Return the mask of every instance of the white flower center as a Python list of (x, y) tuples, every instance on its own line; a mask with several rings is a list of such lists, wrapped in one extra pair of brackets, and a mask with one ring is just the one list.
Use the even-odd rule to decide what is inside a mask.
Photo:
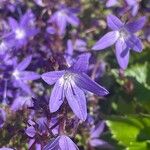
[(119, 31), (119, 35), (120, 39), (124, 39), (123, 40), (128, 38), (129, 36), (129, 34), (127, 30), (123, 28)]
[(7, 47), (6, 43), (2, 41), (0, 44), (0, 51), (4, 51), (8, 48)]
[(71, 83), (73, 85), (74, 84), (74, 80), (75, 74), (70, 72), (66, 72), (60, 79), (60, 84), (62, 87), (63, 85), (65, 89), (68, 85), (69, 84)]
[(16, 28), (15, 35), (16, 39), (19, 39), (17, 40), (22, 39), (26, 36), (25, 30), (20, 28), (18, 28), (17, 30)]
[(15, 71), (11, 74), (18, 80), (20, 79), (20, 74), (18, 70), (13, 70)]

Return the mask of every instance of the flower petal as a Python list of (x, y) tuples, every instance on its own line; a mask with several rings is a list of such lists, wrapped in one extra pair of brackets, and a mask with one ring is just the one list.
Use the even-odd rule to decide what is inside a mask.
[(146, 17), (144, 17), (146, 16), (142, 17), (138, 19), (137, 20), (126, 24), (125, 26), (129, 32), (130, 31), (132, 33), (134, 33), (142, 29), (146, 22)]
[(103, 87), (98, 84), (94, 81), (90, 79), (87, 75), (83, 73), (83, 74), (76, 75), (75, 78), (75, 82), (77, 85), (78, 86), (81, 88), (91, 92), (97, 95), (102, 96), (107, 95), (109, 92)]
[(109, 32), (106, 34), (97, 42), (96, 43), (92, 48), (94, 50), (101, 50), (106, 48), (112, 45), (116, 42), (119, 37), (119, 32), (117, 31), (113, 31)]
[(123, 40), (118, 40), (116, 44), (116, 50), (115, 51), (117, 60), (119, 64), (119, 65), (122, 69), (126, 69), (129, 61), (129, 49), (126, 44)]
[(32, 126), (31, 126), (27, 127), (27, 129), (25, 131), (26, 134), (30, 137), (34, 137), (36, 133), (35, 128)]
[(18, 64), (16, 68), (16, 69), (20, 71), (24, 70), (28, 67), (31, 62), (32, 58), (32, 56), (29, 56), (24, 59), (23, 60), (23, 61)]
[(61, 83), (61, 77), (56, 83), (54, 86), (53, 90), (52, 90), (50, 98), (49, 105), (50, 112), (55, 112), (59, 109), (62, 104), (64, 100), (64, 89), (62, 84)]
[(76, 86), (74, 82), (70, 83), (69, 82), (66, 93), (65, 94), (69, 105), (76, 116), (80, 119), (84, 121), (86, 120), (87, 116), (87, 112), (86, 101), (84, 92), (78, 87)]
[(9, 18), (9, 24), (12, 30), (16, 30), (14, 29), (18, 28), (18, 23), (14, 18), (10, 17)]
[(131, 35), (131, 36), (126, 42), (128, 46), (136, 52), (142, 52), (143, 48), (143, 47), (142, 43), (140, 39), (134, 35)]
[(108, 0), (106, 4), (106, 7), (111, 7), (117, 4), (119, 2), (116, 0)]
[(101, 122), (100, 121), (92, 131), (91, 134), (91, 138), (98, 138), (102, 133), (104, 131), (105, 123), (106, 122), (102, 121)]
[(73, 141), (68, 137), (64, 135), (62, 135), (59, 140), (59, 145), (61, 149), (62, 150), (79, 150)]
[(104, 141), (99, 139), (93, 139), (91, 140), (90, 141), (90, 145), (94, 147), (98, 147), (107, 145), (107, 142)]
[(57, 147), (57, 150), (59, 146), (59, 142), (60, 136), (57, 137), (57, 138), (50, 141), (43, 149), (44, 150), (56, 150)]
[(23, 80), (36, 80), (40, 78), (40, 75), (35, 72), (31, 71), (21, 71), (19, 74), (20, 79)]
[(53, 71), (42, 74), (42, 76), (41, 76), (44, 81), (48, 84), (52, 85), (53, 84), (62, 76), (64, 76), (62, 75), (66, 72), (63, 70), (61, 71)]
[(79, 20), (77, 16), (70, 14), (71, 15), (67, 15), (66, 18), (68, 22), (69, 23), (74, 26), (75, 26), (75, 27), (79, 25)]
[(110, 15), (107, 16), (107, 24), (109, 28), (113, 30), (117, 30), (124, 26), (124, 24), (120, 19), (115, 16), (110, 14)]
[(68, 69), (78, 72), (86, 72), (88, 69), (89, 64), (89, 60), (91, 55), (90, 53), (84, 53), (86, 54), (82, 54), (77, 58), (76, 62)]

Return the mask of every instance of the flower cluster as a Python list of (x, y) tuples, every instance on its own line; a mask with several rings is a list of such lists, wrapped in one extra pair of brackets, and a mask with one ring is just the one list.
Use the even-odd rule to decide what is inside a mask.
[[(119, 70), (123, 72), (127, 67), (129, 63), (129, 55), (131, 50), (140, 53), (143, 49), (143, 42), (148, 40), (145, 32), (140, 40), (139, 32), (145, 25), (147, 21), (146, 16), (138, 15), (138, 11), (140, 8), (140, 2), (133, 0), (125, 0), (121, 3), (116, 0), (100, 1), (96, 0), (95, 4), (100, 5), (115, 14), (104, 15), (103, 17), (87, 16), (85, 12), (89, 13), (88, 6), (83, 2), (79, 0), (71, 1), (64, 0), (60, 1), (39, 0), (27, 1), (23, 0), (11, 1), (12, 0), (4, 1), (0, 1), (0, 11), (5, 13), (1, 15), (0, 22), (0, 91), (0, 133), (2, 136), (0, 139), (0, 149), (5, 150), (10, 149), (57, 150), (66, 150), (91, 149), (97, 147), (109, 149), (115, 148), (103, 138), (103, 132), (109, 129), (105, 129), (105, 115), (100, 113), (101, 109), (98, 103), (106, 100), (109, 95), (113, 94), (111, 87), (106, 84), (102, 78), (106, 74), (108, 69), (111, 65), (106, 61), (104, 52), (96, 52), (115, 45), (114, 49), (117, 61), (119, 65)], [(103, 33), (107, 30), (105, 20), (108, 27), (112, 30), (105, 34), (95, 43), (99, 34), (99, 30)], [(112, 7), (119, 7), (121, 13), (123, 17), (118, 16), (112, 11)], [(88, 22), (88, 17), (93, 21)], [(118, 69), (118, 65), (114, 63), (116, 68)], [(123, 20), (125, 16), (127, 21)]]

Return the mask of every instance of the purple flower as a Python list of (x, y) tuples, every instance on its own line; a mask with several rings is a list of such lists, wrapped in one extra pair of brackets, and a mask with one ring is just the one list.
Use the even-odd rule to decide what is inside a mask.
[(125, 0), (127, 4), (131, 10), (132, 17), (133, 16), (134, 16), (138, 13), (139, 5), (138, 0)]
[(22, 108), (32, 107), (33, 105), (33, 104), (32, 100), (30, 96), (25, 96), (27, 97), (23, 96), (19, 96), (19, 94), (17, 94), (16, 100), (15, 98), (11, 106), (11, 110), (16, 111), (24, 109)]
[(2, 147), (4, 148), (0, 148), (0, 150), (15, 150), (11, 148)]
[(71, 24), (71, 25), (76, 27), (77, 26), (79, 25), (79, 20), (77, 16), (75, 15), (77, 15), (75, 9), (69, 8), (65, 8), (67, 7), (63, 6), (51, 16), (50, 21), (52, 23), (56, 24), (57, 28), (60, 30), (57, 32), (61, 35), (62, 35), (66, 32), (65, 31), (67, 24)]
[(35, 80), (40, 78), (40, 75), (32, 71), (25, 71), (25, 70), (29, 65), (31, 62), (32, 58), (33, 57), (29, 56), (27, 57), (26, 57), (23, 61), (16, 65), (12, 73), (13, 82), (16, 87), (18, 87), (22, 88), (22, 90), (30, 94), (31, 94), (31, 91), (28, 85), (27, 84), (28, 81), (31, 80)]
[(79, 56), (76, 62), (70, 67), (66, 70), (58, 71), (54, 71), (45, 73), (42, 75), (42, 79), (47, 83), (51, 85), (55, 83), (55, 85), (53, 89), (50, 97), (49, 106), (50, 112), (55, 112), (59, 109), (63, 102), (65, 98), (65, 96), (67, 100), (70, 107), (77, 117), (84, 121), (87, 117), (87, 112), (86, 101), (84, 91), (89, 91), (96, 94), (100, 96), (108, 94), (108, 92), (106, 89), (99, 85), (95, 82), (90, 79), (85, 73), (87, 71), (89, 62), (90, 55), (87, 53), (88, 54), (83, 54)]
[(107, 23), (109, 28), (113, 30), (114, 31), (109, 32), (102, 37), (92, 48), (94, 50), (101, 50), (106, 48), (114, 44), (115, 44), (115, 53), (119, 64), (122, 69), (126, 69), (128, 64), (129, 58), (130, 49), (134, 50), (136, 52), (141, 52), (143, 48), (141, 41), (134, 33), (140, 30), (144, 25), (146, 21), (146, 17), (142, 17), (135, 21), (125, 24), (119, 19), (115, 16), (113, 15), (108, 15), (107, 18)]
[(111, 147), (108, 143), (100, 139), (99, 138), (104, 130), (105, 126), (105, 122), (103, 121), (101, 122), (99, 122), (96, 126), (91, 129), (90, 137), (89, 140), (89, 144), (93, 147), (106, 147), (104, 148), (108, 147)]
[(30, 37), (34, 37), (37, 33), (38, 31), (34, 26), (34, 19), (35, 21), (33, 13), (31, 11), (27, 11), (22, 17), (19, 22), (19, 24), (14, 18), (10, 17), (9, 19), (9, 23), (11, 30), (12, 36), (11, 36), (13, 39), (14, 44), (15, 48), (16, 46), (20, 48), (21, 46), (26, 45), (27, 41)]
[(67, 136), (66, 135), (63, 135), (59, 136), (55, 139), (49, 142), (43, 149), (44, 150), (79, 150), (75, 143)]

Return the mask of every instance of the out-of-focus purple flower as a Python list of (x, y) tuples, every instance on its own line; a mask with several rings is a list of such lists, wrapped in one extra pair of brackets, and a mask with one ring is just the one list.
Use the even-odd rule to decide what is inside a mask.
[(109, 32), (102, 37), (92, 48), (94, 50), (101, 50), (111, 46), (111, 45), (115, 44), (115, 53), (119, 64), (122, 69), (126, 69), (129, 61), (129, 57), (130, 49), (134, 50), (136, 52), (141, 52), (143, 48), (141, 40), (137, 37), (134, 33), (140, 30), (144, 25), (146, 21), (146, 17), (142, 17), (138, 19), (135, 21), (125, 24), (119, 19), (116, 16), (112, 15), (108, 15), (107, 18), (107, 23), (109, 28), (113, 30), (114, 31)]
[(36, 142), (36, 140), (35, 139), (31, 139), (29, 142), (28, 147), (28, 149), (31, 149), (32, 146), (32, 149), (38, 150), (42, 150), (42, 147), (40, 143)]
[(70, 150), (79, 150), (75, 143), (67, 136), (66, 135), (62, 135), (60, 136), (59, 136), (55, 139), (49, 142), (43, 149), (44, 150), (67, 150), (65, 149)]
[(19, 87), (24, 91), (30, 94), (31, 94), (31, 91), (28, 85), (27, 86), (27, 82), (31, 80), (35, 80), (40, 78), (40, 75), (32, 71), (25, 71), (25, 70), (29, 65), (31, 62), (32, 58), (33, 57), (29, 56), (27, 57), (21, 62), (15, 66), (13, 71), (12, 74), (12, 78), (14, 85), (14, 86)]
[(66, 32), (65, 31), (67, 24), (71, 24), (71, 25), (76, 27), (77, 26), (79, 25), (79, 20), (77, 16), (77, 12), (76, 14), (75, 9), (64, 7), (66, 6), (63, 6), (53, 14), (50, 19), (49, 22), (54, 23), (57, 27), (59, 31), (57, 32), (61, 35), (62, 35)]
[(76, 41), (74, 43), (70, 38), (67, 42), (66, 56), (65, 56), (67, 63), (69, 66), (75, 61), (73, 57), (73, 51), (75, 50), (81, 52), (85, 52), (87, 48), (86, 49), (87, 44), (84, 40), (78, 39), (74, 40)]
[(11, 110), (14, 111), (22, 110), (24, 108), (32, 107), (33, 105), (33, 104), (32, 100), (30, 96), (26, 96), (25, 98), (25, 96), (21, 96), (17, 95), (16, 100), (15, 98), (11, 106)]
[(105, 126), (105, 124), (103, 120), (102, 122), (100, 122), (95, 126), (92, 128), (90, 133), (89, 144), (93, 147), (106, 147), (104, 148), (109, 147), (111, 146), (106, 142), (100, 139), (99, 138), (104, 130)]
[(0, 148), (0, 150), (15, 150), (11, 148), (2, 147), (4, 148)]
[(86, 75), (86, 70), (87, 72), (89, 61), (90, 55), (88, 52), (87, 54), (83, 54), (79, 56), (76, 62), (70, 67), (66, 70), (58, 71), (54, 71), (45, 73), (42, 75), (42, 79), (47, 83), (51, 85), (55, 83), (55, 85), (53, 89), (50, 97), (49, 106), (50, 112), (56, 112), (60, 107), (64, 101), (65, 98), (65, 96), (68, 102), (68, 103), (72, 110), (78, 118), (84, 121), (86, 120), (87, 116), (87, 112), (86, 101), (84, 91), (89, 91), (96, 94), (100, 96), (107, 95), (108, 93), (108, 91), (104, 88), (93, 81)]
[(117, 4), (118, 2), (118, 0), (108, 0), (106, 4), (106, 7), (111, 7)]
[(19, 22), (17, 22), (14, 18), (10, 17), (9, 19), (9, 23), (11, 30), (11, 37), (15, 47), (19, 47), (19, 48), (24, 45), (26, 45), (27, 42), (30, 37), (34, 37), (37, 33), (38, 31), (35, 27), (34, 21), (35, 19), (33, 13), (31, 11), (27, 11), (21, 18)]
[(34, 0), (35, 3), (40, 6), (43, 7), (45, 6), (43, 2), (41, 1), (43, 0)]
[(0, 109), (0, 128), (2, 128), (6, 120), (6, 113), (1, 107)]
[(138, 13), (139, 5), (138, 0), (125, 0), (129, 8), (130, 10), (131, 8), (131, 12), (132, 16), (134, 16)]

